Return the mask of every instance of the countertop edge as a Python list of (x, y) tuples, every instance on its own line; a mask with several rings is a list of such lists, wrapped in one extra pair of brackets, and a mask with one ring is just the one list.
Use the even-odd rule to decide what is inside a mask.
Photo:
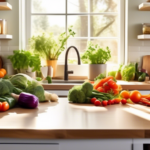
[(28, 138), (33, 139), (105, 139), (112, 138), (110, 139), (123, 138), (150, 138), (150, 130), (143, 130), (145, 129), (139, 130), (132, 130), (134, 129), (129, 130), (125, 129), (124, 131), (123, 129), (115, 130), (110, 129), (110, 130), (105, 129), (103, 130), (91, 129), (87, 130), (79, 129), (74, 130), (68, 129), (61, 130), (61, 129), (48, 130), (32, 129), (0, 129), (0, 138), (19, 138), (24, 139)]

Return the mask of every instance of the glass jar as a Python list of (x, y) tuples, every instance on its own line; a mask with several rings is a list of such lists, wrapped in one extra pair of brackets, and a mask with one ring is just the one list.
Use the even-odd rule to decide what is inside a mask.
[(5, 19), (0, 19), (0, 34), (7, 34), (7, 23)]
[(143, 29), (142, 27), (143, 33), (144, 34), (150, 34), (150, 23), (143, 23)]

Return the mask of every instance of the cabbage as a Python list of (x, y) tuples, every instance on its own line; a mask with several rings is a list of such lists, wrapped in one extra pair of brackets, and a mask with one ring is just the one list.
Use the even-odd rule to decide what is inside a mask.
[(58, 99), (56, 95), (54, 94), (49, 93), (45, 91), (44, 90), (43, 86), (36, 80), (25, 74), (20, 73), (18, 74), (17, 74), (13, 76), (10, 78), (10, 82), (16, 87), (23, 90), (23, 91), (34, 95), (38, 97), (39, 98), (39, 102), (47, 101), (49, 100), (53, 101), (57, 101)]
[(129, 81), (134, 80), (135, 74), (135, 65), (132, 63), (128, 64), (130, 65), (123, 65), (121, 69), (121, 72), (122, 80)]

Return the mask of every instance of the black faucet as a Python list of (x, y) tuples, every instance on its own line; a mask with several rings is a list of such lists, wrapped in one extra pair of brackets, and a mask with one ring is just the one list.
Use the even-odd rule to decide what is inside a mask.
[(73, 74), (73, 71), (69, 70), (71, 71), (68, 71), (68, 53), (71, 48), (74, 48), (77, 54), (78, 60), (78, 65), (80, 65), (81, 64), (79, 51), (78, 50), (75, 46), (70, 46), (67, 50), (65, 56), (65, 63), (64, 76), (64, 80), (68, 80), (68, 74)]

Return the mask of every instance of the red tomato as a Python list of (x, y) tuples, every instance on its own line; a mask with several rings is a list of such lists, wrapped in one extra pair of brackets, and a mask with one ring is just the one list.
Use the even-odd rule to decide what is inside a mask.
[(135, 90), (134, 92), (133, 90), (130, 94), (130, 99), (133, 101), (131, 102), (138, 103), (139, 102), (142, 96), (140, 92)]
[(110, 99), (109, 101), (108, 99), (108, 103), (106, 104), (111, 105), (112, 104)]
[(111, 90), (111, 88), (107, 83), (107, 82), (103, 84), (104, 91), (107, 92)]
[(118, 95), (119, 94), (119, 90), (117, 89), (113, 89), (113, 91), (114, 95)]
[(119, 98), (115, 98), (114, 101), (115, 104), (119, 104), (121, 101), (121, 99)]
[(101, 104), (102, 103), (98, 100), (97, 99), (94, 103), (95, 106), (100, 106)]
[(5, 111), (9, 109), (9, 104), (6, 102), (4, 102), (0, 104), (0, 111)]
[(111, 100), (111, 104), (114, 104), (116, 102), (113, 100)]
[(101, 92), (105, 92), (103, 87), (99, 87), (98, 86), (97, 91)]
[(126, 99), (122, 99), (121, 102), (122, 104), (126, 104), (127, 102), (127, 100)]
[(93, 103), (94, 105), (94, 103), (97, 99), (94, 97), (95, 98), (91, 98), (91, 103)]
[(114, 82), (111, 78), (107, 83), (109, 87), (113, 89), (117, 89), (118, 87), (118, 86), (115, 81)]
[(107, 106), (108, 101), (104, 101), (106, 100), (102, 101), (102, 105), (105, 106)]

